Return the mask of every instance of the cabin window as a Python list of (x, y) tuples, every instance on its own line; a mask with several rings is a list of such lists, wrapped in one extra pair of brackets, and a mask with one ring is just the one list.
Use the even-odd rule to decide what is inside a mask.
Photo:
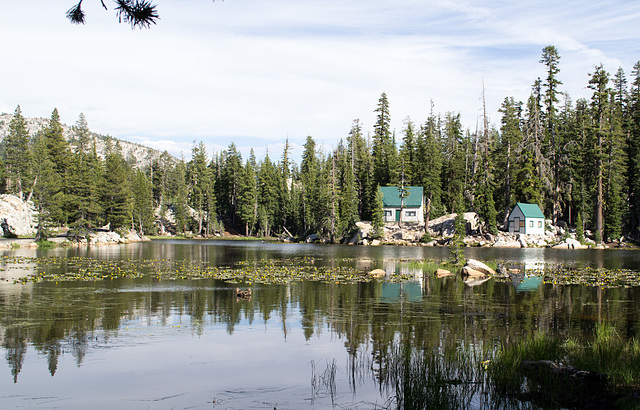
[(389, 210), (385, 210), (384, 213), (385, 211), (385, 217), (392, 217), (393, 215), (393, 211)]
[(542, 228), (542, 221), (538, 221), (538, 228)]
[(406, 216), (409, 217), (415, 217), (416, 215), (416, 211), (406, 211)]
[(529, 226), (531, 228), (535, 227), (534, 226), (534, 221), (532, 221), (534, 220), (530, 221)]
[(519, 226), (521, 227), (525, 227), (525, 222), (526, 221), (522, 220), (520, 221), (519, 222)]

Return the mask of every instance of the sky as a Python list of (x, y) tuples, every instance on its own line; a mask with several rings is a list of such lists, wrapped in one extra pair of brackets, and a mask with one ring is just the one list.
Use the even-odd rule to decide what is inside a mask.
[(500, 126), (500, 105), (507, 96), (526, 102), (535, 79), (545, 77), (545, 66), (539, 62), (544, 46), (555, 45), (560, 55), (560, 91), (568, 93), (573, 101), (591, 96), (587, 80), (599, 63), (612, 75), (621, 67), (629, 79), (634, 65), (640, 58), (640, 4), (634, 1), (550, 1), (512, 2), (492, 0), (463, 1), (437, 0), (154, 0), (161, 20), (149, 29), (135, 30), (117, 20), (111, 0), (103, 0), (110, 10), (104, 10), (99, 0), (83, 0), (86, 25), (72, 25), (64, 15), (78, 0), (3, 1), (0, 7), (0, 33), (3, 55), (0, 65), (0, 112), (13, 113), (18, 104), (26, 117), (49, 117), (56, 107), (63, 122), (72, 126), (83, 112), (92, 131), (159, 149), (189, 160), (194, 143), (204, 142), (210, 156), (235, 143), (245, 159), (252, 147), (260, 160), (267, 152), (272, 160), (280, 159), (287, 138), (298, 163), (307, 136), (312, 136), (326, 153), (338, 145), (358, 118), (365, 133), (372, 133), (380, 94), (387, 93), (393, 127), (399, 142), (407, 119), (420, 126), (431, 112), (460, 114), (463, 126), (474, 132), (482, 117), (483, 88), (490, 125)]

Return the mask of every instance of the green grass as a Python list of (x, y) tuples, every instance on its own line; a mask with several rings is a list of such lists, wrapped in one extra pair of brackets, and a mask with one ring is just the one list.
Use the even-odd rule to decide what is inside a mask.
[(625, 409), (640, 408), (640, 343), (637, 339), (623, 340), (611, 325), (599, 324), (590, 340), (562, 339), (538, 333), (511, 343), (500, 342), (488, 348), (475, 344), (440, 344), (432, 348), (417, 348), (409, 344), (393, 347), (371, 363), (370, 371), (384, 389), (389, 389), (391, 408), (422, 409), (426, 408), (453, 409), (472, 407), (510, 409), (537, 408), (604, 408)]
[[(529, 338), (510, 344), (501, 345), (487, 365), (487, 373), (495, 394), (514, 397), (533, 402), (544, 407), (563, 407), (580, 408), (588, 404), (596, 403), (612, 405), (616, 408), (640, 408), (640, 401), (637, 396), (629, 393), (640, 387), (640, 343), (637, 339), (623, 340), (612, 326), (605, 324), (597, 324), (592, 340), (581, 340), (569, 338), (565, 340), (538, 333)], [(570, 368), (588, 373), (584, 378), (577, 376)], [(563, 368), (560, 372), (551, 369)]]
[(58, 246), (58, 244), (54, 242), (46, 240), (42, 240), (35, 243), (37, 244), (39, 249), (49, 249), (54, 248)]

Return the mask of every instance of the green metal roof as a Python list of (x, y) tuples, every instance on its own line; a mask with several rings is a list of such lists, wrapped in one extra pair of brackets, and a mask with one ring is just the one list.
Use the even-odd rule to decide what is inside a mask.
[(516, 206), (519, 207), (523, 214), (526, 218), (540, 218), (544, 219), (545, 217), (544, 215), (537, 204), (519, 203), (517, 203)]
[[(383, 195), (383, 206), (389, 208), (400, 208), (401, 206), (400, 187), (396, 186), (389, 187), (379, 187)], [(406, 188), (408, 196), (404, 200), (404, 207), (411, 208), (418, 208), (422, 205), (423, 191), (423, 187), (411, 186)]]

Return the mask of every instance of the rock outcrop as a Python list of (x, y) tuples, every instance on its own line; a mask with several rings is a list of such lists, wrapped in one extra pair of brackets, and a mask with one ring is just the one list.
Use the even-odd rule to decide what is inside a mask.
[(562, 249), (586, 249), (590, 247), (586, 245), (584, 245), (577, 240), (572, 238), (566, 238), (565, 240), (553, 246), (553, 248)]
[[(453, 213), (439, 217), (433, 220), (429, 221), (429, 229), (432, 235), (441, 236), (444, 238), (449, 238), (454, 236), (455, 232), (455, 219), (457, 214)], [(480, 223), (477, 213), (473, 212), (468, 212), (463, 214), (466, 224), (466, 230), (468, 234), (472, 234), (477, 233)]]
[(0, 221), (6, 221), (6, 226), (10, 232), (16, 236), (22, 236), (35, 235), (37, 223), (37, 213), (32, 202), (27, 202), (14, 195), (2, 194), (0, 197)]

